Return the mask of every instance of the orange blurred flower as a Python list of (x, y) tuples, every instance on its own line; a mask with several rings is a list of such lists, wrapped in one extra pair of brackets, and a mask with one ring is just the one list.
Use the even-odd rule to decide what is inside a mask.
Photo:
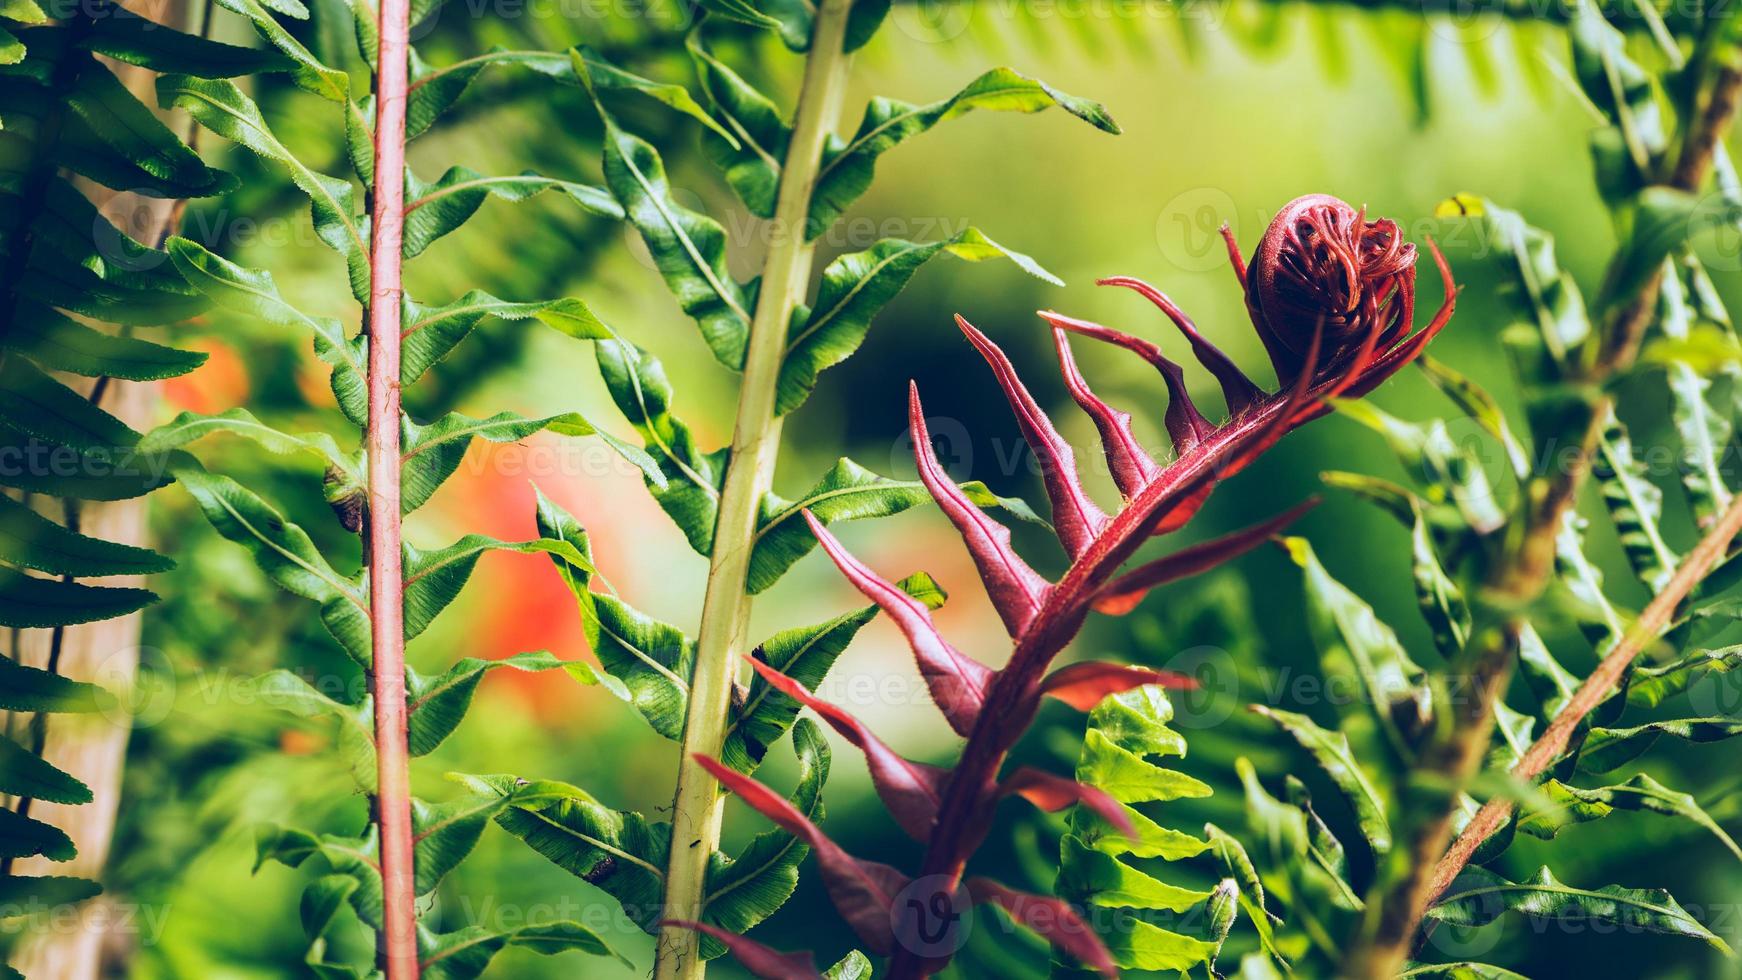
[(194, 372), (164, 381), (162, 388), (165, 401), (178, 408), (204, 414), (212, 414), (243, 405), (248, 401), (251, 385), (244, 362), (233, 346), (216, 337), (202, 337), (180, 345), (186, 348), (207, 353), (209, 359)]

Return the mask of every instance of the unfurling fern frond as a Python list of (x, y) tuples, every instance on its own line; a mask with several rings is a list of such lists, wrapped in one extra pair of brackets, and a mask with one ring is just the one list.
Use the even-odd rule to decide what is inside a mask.
[[(1395, 516), (1409, 532), (1411, 583), (1441, 662), (1418, 661), (1363, 597), (1331, 575), (1303, 539), (1284, 542), (1303, 575), (1309, 630), (1327, 687), (1359, 694), (1337, 700), (1334, 720), (1263, 704), (1253, 708), (1292, 738), (1349, 805), (1359, 836), (1338, 838), (1314, 812), (1303, 786), (1289, 776), (1285, 801), (1271, 796), (1250, 766), (1244, 766), (1253, 848), (1282, 913), (1281, 944), (1306, 950), (1296, 964), (1327, 971), (1346, 969), (1350, 947), (1377, 913), (1371, 888), (1422, 858), (1403, 849), (1411, 787), (1427, 782), (1417, 769), (1462, 699), (1492, 697), (1490, 775), (1450, 798), (1452, 829), (1466, 835), (1454, 864), (1442, 861), (1425, 908), (1428, 929), (1482, 927), (1510, 911), (1535, 918), (1594, 923), (1696, 938), (1724, 951), (1728, 944), (1663, 890), (1560, 881), (1547, 866), (1528, 879), (1514, 881), (1492, 868), (1520, 833), (1551, 840), (1564, 827), (1634, 810), (1679, 820), (1742, 859), (1742, 850), (1696, 799), (1642, 772), (1623, 782), (1597, 778), (1640, 757), (1662, 737), (1714, 742), (1742, 735), (1733, 718), (1642, 716), (1733, 662), (1725, 649), (1705, 649), (1729, 618), (1701, 616), (1699, 598), (1660, 630), (1677, 655), (1660, 664), (1625, 667), (1614, 683), (1599, 686), (1589, 714), (1570, 708), (1588, 682), (1564, 665), (1582, 655), (1545, 640), (1552, 612), (1600, 657), (1635, 642), (1634, 616), (1608, 593), (1601, 570), (1586, 553), (1584, 522), (1570, 512), (1555, 524), (1551, 559), (1562, 587), (1508, 627), (1480, 584), (1519, 508), (1533, 506), (1538, 461), (1551, 458), (1568, 396), (1559, 378), (1581, 343), (1597, 334), (1577, 285), (1557, 264), (1552, 240), (1513, 212), (1473, 197), (1459, 197), (1445, 210), (1483, 223), (1515, 287), (1517, 324), (1504, 333), (1524, 385), (1532, 429), (1515, 433), (1490, 394), (1446, 365), (1424, 358), (1423, 371), (1480, 435), (1458, 444), (1443, 421), (1413, 424), (1361, 403), (1339, 405), (1346, 415), (1382, 434), (1419, 485), (1411, 488), (1348, 473), (1327, 474), (1327, 482), (1356, 492)], [(1665, 531), (1663, 493), (1634, 454), (1625, 423), (1606, 403), (1594, 418), (1592, 470), (1630, 569), (1647, 588), (1661, 589), (1692, 554)], [(1716, 325), (1728, 320), (1707, 295), (1696, 314), (1686, 289), (1671, 287), (1662, 302), (1671, 314), (1659, 344), (1676, 431), (1690, 440), (1682, 448), (1691, 524), (1732, 491), (1718, 473), (1710, 405), (1677, 347), (1697, 319)], [(1516, 633), (1516, 682), (1485, 694), (1466, 676), (1472, 643), (1502, 627)], [(1665, 266), (1665, 281), (1703, 275), (1695, 258), (1659, 238), (1655, 253), (1635, 241), (1634, 259)], [(1497, 971), (1488, 965), (1422, 963), (1407, 976)], [(1502, 817), (1491, 825), (1479, 821), (1484, 783)], [(1720, 569), (1703, 594), (1715, 598), (1731, 586)], [(1557, 728), (1571, 732), (1562, 744), (1548, 737)], [(1504, 465), (1484, 469), (1486, 452)]]
[[(910, 420), (920, 476), (962, 538), (1015, 645), (1007, 666), (995, 671), (952, 647), (920, 605), (854, 558), (813, 518), (813, 532), (844, 575), (896, 622), (906, 636), (936, 707), (966, 743), (954, 769), (903, 761), (842, 710), (804, 697), (864, 752), (878, 792), (897, 824), (926, 846), (919, 876), (853, 857), (754, 780), (710, 758), (701, 762), (745, 802), (810, 843), (835, 906), (870, 951), (891, 958), (890, 975), (902, 979), (934, 973), (950, 961), (949, 922), (972, 904), (992, 904), (1053, 943), (1061, 953), (1109, 976), (1117, 970), (1111, 953), (1073, 907), (1060, 899), (1016, 893), (987, 878), (963, 876), (1000, 799), (1015, 794), (1052, 809), (1080, 802), (1123, 822), (1123, 810), (1103, 786), (1023, 770), (1000, 776), (1003, 761), (1048, 695), (1087, 712), (1112, 694), (1183, 679), (1149, 669), (1089, 661), (1047, 671), (1093, 610), (1122, 613), (1154, 586), (1195, 573), (1258, 545), (1300, 514), (1300, 507), (1253, 528), (1158, 559), (1119, 576), (1119, 569), (1150, 536), (1183, 527), (1219, 482), (1235, 474), (1292, 429), (1328, 411), (1325, 399), (1365, 394), (1412, 360), (1449, 320), (1456, 290), (1441, 260), (1447, 300), (1430, 323), (1412, 334), (1416, 254), (1390, 221), (1372, 221), (1334, 198), (1315, 196), (1294, 201), (1277, 216), (1248, 266), (1230, 239), (1229, 250), (1253, 320), (1284, 388), (1272, 394), (1257, 388), (1163, 293), (1132, 278), (1103, 281), (1138, 291), (1169, 318), (1222, 387), (1233, 417), (1218, 426), (1205, 419), (1185, 393), (1180, 368), (1149, 341), (1073, 318), (1047, 312), (1073, 399), (1094, 419), (1125, 505), (1111, 516), (1102, 511), (1080, 484), (1073, 454), (995, 343), (961, 317), (956, 322), (992, 368), (1040, 465), (1056, 534), (1073, 563), (1057, 582), (1047, 581), (1014, 552), (1008, 529), (989, 518), (944, 476), (932, 449), (917, 389), (909, 391)], [(1130, 437), (1129, 416), (1101, 402), (1076, 372), (1066, 337), (1074, 331), (1130, 349), (1157, 367), (1170, 391), (1166, 420), (1178, 457), (1164, 468)]]

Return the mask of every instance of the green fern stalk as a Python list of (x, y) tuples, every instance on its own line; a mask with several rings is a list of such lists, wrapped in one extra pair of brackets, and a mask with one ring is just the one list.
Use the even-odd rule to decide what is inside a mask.
[[(750, 330), (732, 446), (722, 489), (700, 625), (673, 810), (671, 857), (667, 869), (664, 916), (669, 920), (699, 921), (708, 869), (720, 839), (723, 798), (717, 780), (695, 761), (696, 754), (718, 757), (726, 739), (732, 691), (750, 620), (749, 570), (761, 504), (771, 487), (780, 441), (781, 420), (775, 409), (791, 314), (806, 295), (814, 251), (810, 233), (813, 190), (829, 131), (839, 114), (851, 58), (843, 49), (852, 0), (825, 0), (818, 9), (790, 142), (782, 167), (773, 228), (776, 235), (764, 263), (762, 289)], [(685, 980), (703, 976), (699, 933), (686, 927), (663, 926), (658, 941), (655, 980)]]

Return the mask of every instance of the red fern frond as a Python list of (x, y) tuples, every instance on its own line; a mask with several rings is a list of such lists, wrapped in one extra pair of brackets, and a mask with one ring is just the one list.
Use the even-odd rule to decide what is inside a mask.
[(1023, 766), (1016, 769), (1001, 782), (999, 796), (1019, 796), (1043, 811), (1054, 812), (1076, 804), (1086, 805), (1110, 824), (1128, 836), (1135, 833), (1135, 827), (1124, 807), (1107, 792), (1097, 787), (1030, 767)]
[(905, 759), (891, 749), (848, 712), (831, 703), (818, 698), (801, 684), (764, 662), (747, 657), (754, 669), (775, 688), (814, 711), (865, 755), (875, 790), (898, 824), (916, 840), (926, 841), (934, 824), (948, 770)]
[(699, 753), (694, 758), (727, 788), (768, 819), (810, 846), (818, 864), (825, 888), (838, 911), (871, 952), (888, 956), (895, 948), (894, 913), (897, 897), (911, 882), (896, 868), (851, 856), (784, 798), (755, 780)]
[(978, 720), (994, 670), (959, 652), (942, 637), (925, 605), (892, 583), (876, 575), (845, 550), (825, 526), (807, 510), (802, 514), (827, 554), (855, 587), (881, 608), (902, 631), (915, 654), (919, 669), (937, 706), (956, 733), (967, 735)]
[(1011, 917), (1049, 940), (1056, 946), (1110, 978), (1118, 977), (1117, 966), (1096, 931), (1067, 903), (1055, 897), (1033, 895), (1012, 890), (990, 879), (977, 877), (967, 881), (967, 889), (976, 904), (993, 904), (1005, 910)]
[(922, 482), (961, 535), (980, 574), (989, 597), (1012, 637), (1026, 628), (1040, 608), (1051, 585), (1013, 552), (1010, 531), (972, 503), (943, 469), (931, 444), (917, 385), (910, 383), (909, 415), (917, 466)]
[(1091, 710), (1109, 695), (1121, 693), (1143, 686), (1154, 685), (1175, 689), (1191, 689), (1198, 686), (1196, 681), (1186, 675), (1144, 667), (1100, 661), (1083, 661), (1058, 669), (1044, 678), (1039, 687), (1040, 696), (1053, 697), (1085, 713)]
[(1231, 414), (1239, 414), (1261, 401), (1264, 396), (1262, 390), (1243, 373), (1226, 354), (1202, 336), (1191, 319), (1166, 295), (1142, 280), (1124, 276), (1098, 279), (1097, 285), (1112, 285), (1133, 289), (1160, 309), (1187, 339), (1200, 363), (1214, 375), (1221, 386)]
[(1040, 463), (1042, 480), (1051, 503), (1054, 523), (1061, 543), (1072, 557), (1080, 556), (1105, 528), (1108, 518), (1093, 501), (1082, 486), (1075, 465), (1074, 451), (1058, 432), (1048, 417), (1022, 383), (1009, 359), (998, 346), (958, 314), (955, 319), (958, 326), (990, 365), (1015, 414), (1021, 433)]
[[(1050, 311), (1039, 311), (1039, 315), (1053, 325), (1056, 333), (1061, 330), (1079, 334), (1120, 346), (1137, 354), (1153, 365), (1163, 377), (1169, 397), (1164, 416), (1164, 424), (1177, 454), (1183, 454), (1192, 450), (1215, 430), (1215, 426), (1203, 417), (1190, 398), (1185, 385), (1183, 369), (1163, 353), (1159, 346), (1149, 341), (1087, 321)], [(1128, 498), (1157, 475), (1152, 473), (1150, 477), (1129, 489), (1121, 488)], [(1068, 353), (1068, 341), (1062, 341), (1060, 350)]]
[[(1124, 506), (1108, 516), (1083, 488), (1071, 450), (997, 345), (958, 315), (958, 326), (991, 367), (1041, 468), (1059, 542), (1073, 562), (1056, 584), (1041, 577), (1012, 550), (1010, 532), (967, 499), (934, 458), (917, 389), (910, 390), (910, 418), (920, 478), (958, 530), (1015, 645), (1007, 666), (995, 671), (950, 646), (920, 603), (855, 560), (819, 522), (805, 515), (828, 555), (856, 587), (891, 616), (905, 636), (937, 706), (966, 743), (956, 767), (947, 771), (901, 759), (858, 721), (764, 664), (755, 665), (771, 683), (813, 709), (866, 754), (877, 790), (900, 826), (928, 845), (920, 876), (911, 881), (893, 868), (852, 859), (773, 791), (708, 759), (709, 769), (746, 802), (815, 847), (826, 887), (843, 915), (874, 952), (893, 954), (890, 976), (901, 980), (933, 974), (947, 962), (947, 954), (904, 947), (896, 937), (919, 934), (909, 918), (958, 899), (967, 860), (984, 837), (998, 799), (1017, 794), (1048, 810), (1081, 802), (1121, 824), (1125, 816), (1106, 794), (1063, 777), (1022, 768), (1000, 781), (999, 769), (1047, 695), (1086, 711), (1108, 694), (1151, 683), (1190, 687), (1187, 678), (1144, 668), (1102, 663), (1075, 664), (1047, 674), (1051, 663), (1078, 632), (1090, 610), (1125, 613), (1156, 585), (1207, 570), (1269, 538), (1312, 506), (1311, 500), (1240, 532), (1176, 552), (1117, 577), (1122, 566), (1150, 536), (1183, 526), (1219, 484), (1248, 465), (1288, 432), (1328, 411), (1327, 398), (1365, 395), (1412, 360), (1451, 318), (1457, 289), (1444, 259), (1429, 241), (1447, 296), (1431, 322), (1412, 335), (1416, 253), (1391, 220), (1374, 221), (1337, 199), (1316, 195), (1291, 202), (1272, 222), (1248, 267), (1223, 229), (1254, 327), (1271, 357), (1281, 388), (1267, 393), (1238, 369), (1164, 293), (1137, 279), (1116, 276), (1101, 283), (1134, 290), (1163, 312), (1222, 387), (1231, 417), (1212, 425), (1190, 400), (1180, 367), (1150, 340), (1047, 311), (1069, 394), (1095, 423)], [(1163, 467), (1131, 436), (1130, 417), (1093, 395), (1071, 356), (1067, 334), (1077, 334), (1132, 350), (1160, 370), (1169, 394), (1165, 422), (1177, 454)], [(978, 877), (965, 885), (973, 901), (995, 903), (1074, 957), (1113, 977), (1115, 965), (1094, 931), (1057, 899), (1023, 895)], [(777, 953), (748, 951), (765, 963), (797, 963)]]
[[(1068, 389), (1076, 402), (1090, 416), (1097, 428), (1109, 462), (1111, 475), (1124, 498), (1128, 500), (1159, 473), (1160, 467), (1139, 443), (1131, 428), (1132, 417), (1129, 413), (1113, 409), (1092, 392), (1079, 370), (1070, 349), (1066, 329), (1056, 325), (1053, 332), (1062, 373)], [(913, 398), (917, 404), (917, 391)], [(915, 428), (916, 438), (920, 430)]]
[(1315, 496), (1256, 526), (1186, 548), (1145, 564), (1115, 579), (1096, 593), (1092, 603), (1095, 611), (1122, 616), (1136, 607), (1153, 587), (1199, 574), (1252, 549), (1279, 532), (1317, 505), (1320, 501)]
[(743, 967), (759, 980), (822, 980), (823, 976), (817, 969), (813, 955), (808, 952), (780, 952), (738, 933), (705, 923), (676, 919), (660, 922), (661, 926), (676, 926), (692, 929), (716, 939), (726, 946)]

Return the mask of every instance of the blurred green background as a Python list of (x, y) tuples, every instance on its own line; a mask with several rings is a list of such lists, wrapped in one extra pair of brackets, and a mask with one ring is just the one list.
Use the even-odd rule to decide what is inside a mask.
[[(1066, 397), (1036, 308), (1054, 308), (1184, 347), (1140, 297), (1094, 286), (1097, 276), (1135, 274), (1164, 288), (1255, 377), (1271, 382), (1214, 229), (1228, 220), (1249, 252), (1273, 211), (1298, 194), (1327, 191), (1397, 221), (1420, 242), (1437, 201), (1463, 190), (1493, 198), (1558, 236), (1561, 260), (1591, 288), (1614, 244), (1590, 180), (1589, 113), (1561, 79), (1565, 42), (1553, 26), (1435, 20), (1334, 5), (989, 2), (901, 7), (856, 62), (845, 130), (872, 93), (923, 103), (945, 97), (986, 68), (1005, 64), (1107, 105), (1125, 134), (1107, 137), (1056, 111), (1031, 118), (977, 112), (883, 157), (875, 186), (825, 242), (821, 262), (884, 237), (938, 238), (971, 223), (1067, 280), (1056, 289), (1003, 264), (937, 260), (880, 318), (859, 355), (831, 372), (790, 423), (776, 490), (800, 491), (843, 454), (885, 473), (912, 473), (904, 441), (905, 381), (916, 378), (962, 476), (1038, 502), (1037, 484), (992, 378), (949, 321), (959, 311), (1001, 343), (1085, 459), (1095, 458), (1093, 429)], [(263, 821), (348, 830), (364, 816), (324, 731), (238, 697), (233, 682), (278, 666), (343, 676), (347, 669), (308, 606), (277, 591), (173, 489), (152, 499), (159, 541), (182, 565), (158, 584), (167, 601), (148, 616), (144, 710), (132, 747), (110, 890), (168, 913), (133, 958), (136, 977), (225, 979), (305, 976), (297, 905), (304, 876), (273, 864), (253, 871), (253, 833)], [(1272, 698), (1262, 680), (1312, 673), (1297, 572), (1277, 552), (1263, 548), (1206, 579), (1160, 590), (1129, 619), (1093, 621), (1078, 650), (1205, 670), (1210, 694), (1181, 709), (1191, 753), (1181, 767), (1218, 787), (1216, 798), (1161, 808), (1165, 824), (1244, 826), (1230, 761), (1245, 753), (1268, 778), (1310, 767), (1239, 705)], [(576, 295), (667, 365), (682, 414), (709, 448), (728, 440), (733, 389), (628, 232), (548, 197), (517, 205), (497, 202), (410, 268), (411, 296), (442, 303), (475, 286), (512, 300)], [(588, 525), (601, 567), (628, 601), (656, 617), (694, 628), (705, 566), (627, 472), (598, 447), (538, 438), (520, 446), (481, 446), (407, 531), (416, 544), (442, 545), (466, 531), (530, 536), (534, 482)], [(676, 752), (610, 696), (555, 675), (489, 676), (465, 725), (416, 771), (419, 795), (442, 797), (444, 771), (508, 773), (573, 781), (612, 806), (651, 813), (668, 805)], [(579, 92), (507, 72), (483, 79), (448, 125), (416, 143), (412, 163), (426, 180), (457, 161), (486, 173), (539, 172), (597, 182), (597, 122)], [(439, 893), (444, 918), (506, 926), (537, 915), (575, 917), (612, 930), (635, 966), (506, 950), (490, 977), (643, 976), (652, 946), (601, 893), (493, 832)], [(407, 397), (414, 414), (579, 411), (624, 433), (585, 346), (525, 323), (493, 323)], [(1649, 815), (1621, 814), (1553, 842), (1558, 876), (1577, 885), (1665, 886), (1734, 945), (1742, 936), (1742, 867), (1706, 833)], [(248, 182), (234, 198), (191, 211), (183, 232), (274, 276), (306, 311), (355, 318), (337, 258), (315, 242), (296, 192), (245, 152), (211, 149)], [(172, 409), (248, 407), (282, 428), (340, 430), (307, 340), (216, 313), (181, 338), (215, 353), (209, 365), (168, 391)], [(411, 651), (419, 668), (540, 648), (586, 657), (572, 602), (542, 557), (486, 556), (464, 598)], [(419, 50), (437, 65), (500, 44), (560, 49), (583, 40), (649, 75), (690, 83), (672, 11), (637, 20), (553, 0), (494, 11), (451, 3)], [(1334, 416), (1307, 427), (1218, 492), (1184, 538), (1221, 534), (1317, 492), (1322, 468), (1403, 476), (1377, 436)], [(1484, 956), (1533, 976), (1737, 976), (1713, 951), (1676, 937), (1615, 937), (1507, 920)], [(1009, 647), (948, 524), (926, 509), (839, 532), (864, 560), (890, 577), (925, 568), (954, 594), (938, 620), (959, 647), (996, 665)], [(1397, 625), (1417, 660), (1435, 661), (1413, 608), (1406, 534), (1381, 513), (1335, 493), (1300, 525), (1330, 569)], [(849, 648), (828, 688), (906, 754), (943, 762), (955, 744), (922, 697), (853, 697), (856, 689), (915, 690), (911, 659), (892, 628), (878, 620)], [(1450, 240), (1446, 252), (1466, 290), (1435, 354), (1513, 401), (1496, 337), (1504, 323), (1480, 241)], [(211, 443), (207, 465), (258, 488), (338, 555), (355, 547), (320, 503), (318, 471), (232, 442)], [(758, 234), (700, 156), (694, 125), (638, 106), (625, 112), (664, 152), (675, 181), (728, 227), (741, 277), (758, 268)], [(855, 752), (839, 751), (827, 793), (830, 831), (859, 854), (905, 865), (915, 854), (877, 805)], [(812, 555), (757, 604), (755, 636), (835, 615), (861, 602), (822, 557)], [(1734, 750), (1715, 744), (1653, 754), (1651, 771), (1742, 831)], [(340, 173), (340, 121), (327, 105), (262, 79), (256, 92), (279, 134), (310, 162)], [(1137, 414), (1142, 435), (1158, 447), (1165, 392), (1140, 360), (1078, 343), (1078, 360), (1104, 398)], [(852, 944), (806, 870), (798, 895), (758, 933), (771, 946), (815, 946), (829, 963)], [(980, 859), (1012, 883), (1050, 889), (1047, 819), (1009, 812)], [(968, 976), (1019, 976), (1044, 969), (1044, 951), (982, 923), (959, 967)], [(726, 56), (770, 93), (792, 90), (800, 62), (780, 47), (746, 38)], [(1075, 756), (1082, 718), (1048, 713), (1023, 752), (1062, 771)], [(1374, 396), (1406, 419), (1443, 413), (1447, 406), (1411, 371)], [(328, 63), (357, 63), (329, 0), (306, 32)], [(1604, 520), (1592, 532), (1615, 594), (1638, 606)], [(1590, 648), (1564, 631), (1550, 638), (1569, 666), (1589, 667)], [(1508, 853), (1503, 869), (1531, 873), (1547, 846), (1533, 841)], [(728, 849), (763, 826), (735, 803), (728, 813)], [(1214, 382), (1187, 371), (1207, 415), (1221, 410)], [(1649, 403), (1635, 422), (1635, 442), (1663, 441)], [(1021, 542), (1045, 572), (1063, 563), (1039, 538)], [(1441, 300), (1437, 276), (1425, 275), (1419, 319)], [(220, 19), (217, 35), (246, 44), (243, 25)], [(1734, 296), (1742, 277), (1720, 270), (1719, 285)]]

